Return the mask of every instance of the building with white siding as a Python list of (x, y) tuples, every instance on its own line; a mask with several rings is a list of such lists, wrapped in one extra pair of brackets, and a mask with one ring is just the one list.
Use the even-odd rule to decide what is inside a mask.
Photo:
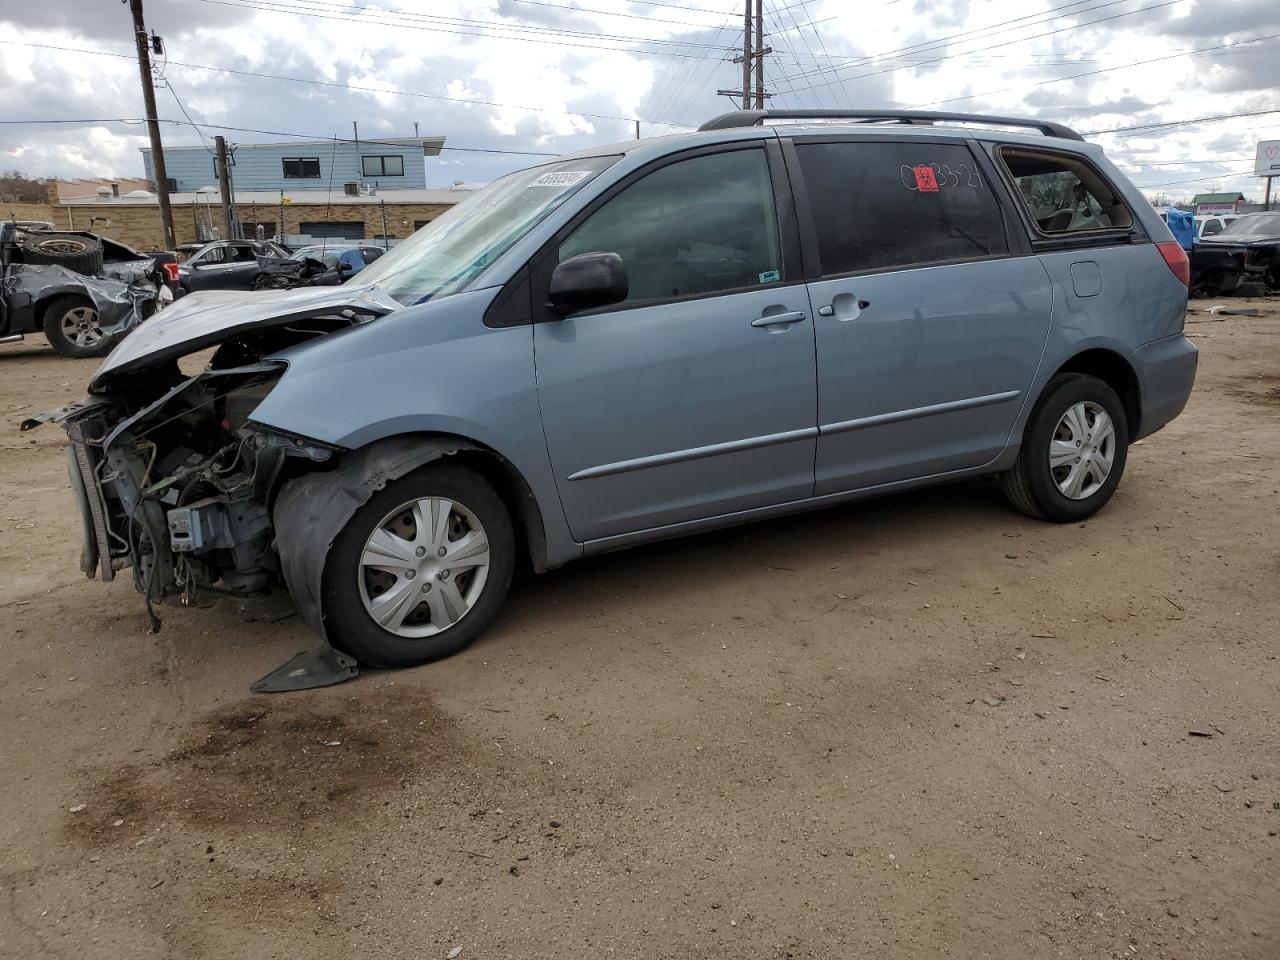
[[(445, 142), (444, 137), (416, 137), (391, 139), (294, 141), (285, 143), (229, 144), (231, 178), (234, 192), (294, 192), (315, 190), (361, 196), (384, 190), (425, 189), (426, 185), (426, 158), (438, 156)], [(164, 152), (169, 193), (195, 193), (218, 184), (214, 153), (205, 146), (167, 147)], [(147, 180), (155, 182), (150, 148), (141, 149)]]

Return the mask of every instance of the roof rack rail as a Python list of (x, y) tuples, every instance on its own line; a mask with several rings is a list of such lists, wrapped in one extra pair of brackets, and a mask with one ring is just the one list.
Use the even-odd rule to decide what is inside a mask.
[(717, 116), (700, 125), (699, 130), (704, 131), (761, 125), (766, 120), (842, 119), (863, 122), (889, 121), (911, 125), (930, 125), (936, 122), (960, 122), (1004, 126), (1026, 127), (1037, 130), (1046, 136), (1083, 141), (1083, 137), (1076, 131), (1064, 125), (1049, 121), (976, 114), (907, 110), (815, 109), (801, 110), (770, 110), (759, 109), (735, 111)]

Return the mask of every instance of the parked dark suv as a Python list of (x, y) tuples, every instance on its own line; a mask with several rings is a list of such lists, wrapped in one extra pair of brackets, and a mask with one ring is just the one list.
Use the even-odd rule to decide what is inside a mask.
[[(1153, 208), (1098, 147), (1056, 123), (956, 114), (853, 111), (746, 111), (714, 119), (696, 133), (598, 147), (501, 178), (417, 232), (341, 287), (187, 298), (126, 340), (91, 380), (89, 399), (43, 419), (63, 419), (73, 442), (90, 574), (133, 565), (135, 584), (150, 598), (263, 588), (283, 578), (306, 622), (344, 652), (381, 667), (421, 663), (466, 647), (498, 613), (519, 555), (539, 571), (607, 550), (930, 484), (996, 474), (1017, 510), (1051, 522), (1080, 522), (1103, 508), (1118, 487), (1131, 442), (1160, 429), (1183, 410), (1196, 375), (1197, 349), (1184, 335), (1188, 258)], [(183, 375), (178, 358), (216, 346), (206, 372)]]

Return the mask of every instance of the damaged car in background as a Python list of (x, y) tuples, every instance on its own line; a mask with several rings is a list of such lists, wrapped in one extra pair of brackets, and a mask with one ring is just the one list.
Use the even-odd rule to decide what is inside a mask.
[(10, 221), (0, 223), (0, 342), (18, 342), (30, 333), (43, 332), (56, 352), (75, 358), (104, 356), (128, 332), (172, 299), (169, 275), (174, 268), (118, 242), (88, 232), (37, 230)]
[(1214, 235), (1198, 240), (1191, 254), (1191, 284), (1194, 294), (1211, 297), (1233, 292), (1248, 284), (1261, 284), (1259, 291), (1280, 289), (1280, 212), (1259, 212), (1239, 216)]
[[(342, 285), (282, 291), (191, 293), (127, 336), (90, 380), (88, 397), (22, 424), (60, 422), (70, 437), (69, 472), (83, 527), (81, 568), (108, 580), (127, 571), (147, 604), (259, 593), (282, 581), (320, 644), (255, 687), (280, 690), (346, 679), (359, 663), (391, 668), (420, 664), (464, 649), (498, 616), (518, 560), (540, 571), (604, 551), (929, 484), (996, 473), (1015, 508), (1040, 519), (1077, 524), (1106, 506), (1121, 480), (1130, 442), (1157, 431), (1180, 413), (1194, 384), (1197, 350), (1184, 335), (1187, 256), (1140, 192), (1098, 150), (1058, 124), (965, 115), (826, 110), (852, 123), (761, 127), (766, 110), (727, 115), (690, 134), (604, 147), (507, 175), (459, 203)], [(1031, 128), (1035, 133), (901, 124), (902, 117)], [(882, 203), (886, 220), (911, 227), (886, 240), (878, 219), (858, 215), (860, 202)], [(1066, 198), (1079, 205), (1037, 220), (1028, 197)], [(891, 137), (866, 137), (868, 121), (892, 124)]]

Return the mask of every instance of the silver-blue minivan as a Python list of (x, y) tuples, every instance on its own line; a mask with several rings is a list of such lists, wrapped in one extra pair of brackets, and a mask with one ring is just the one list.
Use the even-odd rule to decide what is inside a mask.
[[(1183, 335), (1188, 259), (1153, 209), (1098, 148), (1057, 123), (954, 113), (817, 111), (743, 111), (715, 118), (693, 133), (597, 148), (506, 176), (451, 209), (341, 287), (286, 292), (193, 294), (128, 336), (94, 375), (88, 398), (42, 417), (67, 428), (73, 491), (83, 520), (82, 569), (109, 579), (127, 568), (146, 601), (262, 591), (283, 580), (307, 623), (341, 651), (378, 667), (414, 665), (463, 649), (495, 618), (519, 560), (540, 571), (598, 552), (932, 483), (996, 473), (1017, 509), (1052, 522), (1080, 521), (1104, 507), (1121, 479), (1130, 442), (1158, 430), (1181, 412), (1193, 385), (1198, 353)], [(215, 347), (202, 373), (182, 372), (182, 358)]]

